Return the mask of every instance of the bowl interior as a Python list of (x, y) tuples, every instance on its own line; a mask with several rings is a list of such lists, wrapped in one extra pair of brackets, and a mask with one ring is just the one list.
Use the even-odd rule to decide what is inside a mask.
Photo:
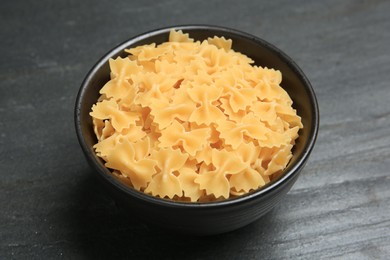
[[(196, 40), (203, 40), (215, 36), (222, 36), (233, 40), (233, 49), (246, 55), (255, 61), (256, 65), (277, 69), (282, 72), (282, 86), (288, 93), (294, 102), (293, 106), (301, 117), (304, 127), (299, 133), (299, 137), (296, 141), (293, 151), (293, 156), (283, 175), (255, 193), (264, 193), (286, 179), (291, 177), (296, 171), (297, 167), (304, 164), (314, 144), (318, 129), (318, 122), (319, 118), (317, 102), (313, 91), (309, 82), (295, 63), (281, 51), (265, 41), (250, 35), (225, 28), (206, 26), (178, 26), (173, 28), (180, 29), (187, 33)], [(97, 100), (99, 96), (99, 91), (102, 87), (109, 79), (109, 72), (108, 58), (123, 57), (127, 56), (123, 49), (151, 43), (159, 44), (168, 40), (169, 32), (171, 28), (165, 28), (141, 35), (133, 38), (115, 48), (105, 55), (92, 69), (88, 74), (81, 87), (76, 103), (76, 128), (80, 143), (88, 159), (93, 165), (105, 178), (119, 186), (123, 191), (134, 193), (133, 189), (125, 187), (109, 174), (108, 169), (104, 167), (104, 162), (96, 156), (92, 146), (97, 142), (93, 129), (91, 117), (89, 115), (92, 106)]]

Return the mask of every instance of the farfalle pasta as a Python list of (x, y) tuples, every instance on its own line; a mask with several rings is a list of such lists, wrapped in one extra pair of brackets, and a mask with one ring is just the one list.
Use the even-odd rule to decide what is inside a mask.
[(129, 56), (109, 60), (111, 78), (100, 90), (101, 97), (92, 107), (91, 115), (95, 133), (98, 141), (94, 147), (96, 154), (104, 160), (106, 165), (117, 178), (135, 189), (157, 197), (192, 202), (199, 202), (226, 199), (253, 191), (267, 184), (284, 171), (292, 156), (292, 149), (298, 136), (299, 129), (303, 127), (301, 120), (292, 106), (293, 102), (285, 90), (281, 87), (282, 75), (279, 71), (254, 65), (250, 58), (232, 49), (232, 41), (223, 37), (215, 37), (202, 41), (195, 41), (183, 32), (171, 30), (169, 37), (169, 41), (158, 45), (154, 44), (145, 45), (125, 50)]

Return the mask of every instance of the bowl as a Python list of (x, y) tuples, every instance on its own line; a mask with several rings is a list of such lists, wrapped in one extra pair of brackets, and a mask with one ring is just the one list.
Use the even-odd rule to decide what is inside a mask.
[[(295, 182), (308, 159), (316, 140), (319, 124), (319, 112), (315, 94), (310, 83), (304, 74), (294, 61), (280, 50), (264, 40), (252, 35), (232, 29), (214, 26), (198, 25), (185, 25), (165, 28), (152, 31), (134, 37), (117, 46), (102, 57), (89, 72), (82, 83), (77, 98), (75, 106), (75, 125), (79, 142), (87, 160), (94, 170), (99, 178), (116, 199), (134, 215), (147, 222), (171, 231), (194, 235), (210, 235), (222, 233), (237, 229), (255, 221), (268, 212), (280, 202)], [(108, 81), (110, 72), (108, 62), (109, 58), (122, 57), (128, 56), (123, 49), (151, 43), (159, 44), (168, 40), (168, 36), (171, 29), (182, 30), (196, 40), (201, 40), (216, 36), (222, 36), (233, 40), (233, 49), (247, 55), (258, 65), (276, 69), (281, 71), (283, 76), (282, 87), (288, 92), (294, 103), (294, 107), (301, 117), (304, 128), (300, 130), (299, 135), (293, 150), (293, 157), (282, 175), (265, 186), (253, 192), (231, 199), (213, 202), (191, 203), (176, 201), (154, 197), (136, 190), (124, 184), (114, 177), (104, 165), (103, 161), (95, 154), (93, 146), (97, 141), (93, 130), (92, 121), (89, 115), (92, 105), (97, 101), (101, 87)]]

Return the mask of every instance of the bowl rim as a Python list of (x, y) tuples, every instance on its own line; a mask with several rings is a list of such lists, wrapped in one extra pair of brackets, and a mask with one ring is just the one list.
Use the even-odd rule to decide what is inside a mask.
[[(279, 186), (288, 182), (298, 173), (305, 164), (313, 148), (317, 138), (319, 127), (319, 111), (317, 99), (311, 84), (301, 69), (290, 57), (277, 47), (261, 38), (239, 30), (221, 26), (197, 24), (189, 24), (187, 25), (174, 25), (148, 31), (129, 38), (110, 50), (99, 59), (93, 66), (86, 75), (79, 89), (75, 102), (74, 120), (77, 137), (84, 154), (100, 176), (118, 189), (127, 194), (145, 202), (167, 207), (176, 208), (211, 208), (224, 207), (232, 205), (247, 203), (272, 192)], [(123, 50), (130, 45), (146, 39), (152, 36), (167, 33), (172, 29), (179, 30), (210, 30), (223, 33), (233, 34), (238, 37), (255, 42), (263, 46), (281, 58), (296, 75), (300, 78), (309, 94), (308, 97), (311, 102), (314, 109), (313, 112), (312, 129), (309, 135), (307, 144), (303, 151), (288, 171), (275, 180), (257, 190), (236, 197), (223, 200), (207, 202), (185, 202), (156, 197), (134, 189), (128, 186), (113, 176), (107, 168), (98, 163), (94, 153), (87, 144), (83, 136), (80, 117), (82, 102), (86, 94), (86, 87), (93, 78), (95, 73), (115, 54)]]

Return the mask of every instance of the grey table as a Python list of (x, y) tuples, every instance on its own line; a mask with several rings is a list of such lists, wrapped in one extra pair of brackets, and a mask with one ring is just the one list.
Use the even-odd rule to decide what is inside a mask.
[[(208, 1), (110, 1), (17, 1), (1, 0), (0, 8), (0, 259), (47, 259), (56, 258), (75, 259), (116, 258), (239, 259), (335, 258), (350, 259), (390, 259), (390, 32), (390, 1), (384, 1)], [(321, 116), (320, 132), (316, 146), (308, 163), (296, 184), (285, 199), (271, 212), (258, 221), (238, 231), (213, 237), (181, 237), (156, 230), (144, 224), (117, 205), (102, 187), (85, 161), (77, 141), (73, 124), (73, 107), (78, 88), (86, 73), (99, 57), (115, 45), (139, 33), (164, 26), (197, 23), (220, 25), (239, 29), (263, 38), (282, 49), (297, 62), (311, 81), (318, 97)]]

